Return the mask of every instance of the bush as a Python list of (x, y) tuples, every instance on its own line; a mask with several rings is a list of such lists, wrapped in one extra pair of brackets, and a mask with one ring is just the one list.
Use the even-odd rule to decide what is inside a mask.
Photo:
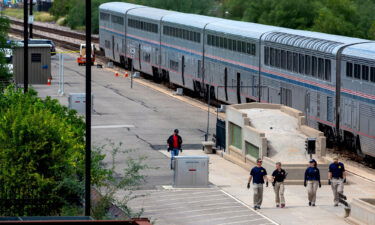
[(2, 118), (0, 122), (0, 178), (1, 188), (0, 193), (2, 198), (25, 199), (48, 199), (50, 206), (43, 211), (36, 207), (24, 206), (22, 210), (16, 208), (9, 208), (7, 214), (12, 216), (29, 215), (54, 215), (59, 213), (64, 204), (81, 204), (83, 189), (84, 167), (84, 131), (85, 125), (81, 117), (77, 115), (75, 111), (70, 110), (48, 97), (44, 100), (39, 99), (33, 91), (23, 95), (22, 90), (17, 90), (9, 86), (0, 96), (0, 114)]
[(57, 19), (56, 23), (61, 26), (62, 26), (66, 25), (66, 18), (64, 17), (59, 17), (61, 18)]
[(36, 21), (45, 22), (51, 22), (55, 21), (55, 19), (50, 13), (44, 12), (39, 12), (35, 13), (35, 19)]

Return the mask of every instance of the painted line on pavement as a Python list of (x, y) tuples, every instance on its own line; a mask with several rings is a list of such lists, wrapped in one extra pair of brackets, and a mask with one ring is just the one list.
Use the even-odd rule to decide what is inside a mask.
[(268, 220), (273, 224), (277, 225), (279, 223), (277, 223), (268, 217), (264, 215), (253, 209), (245, 203), (242, 201), (236, 198), (230, 194), (223, 190), (221, 190), (222, 192), (231, 198), (243, 205), (252, 211), (264, 218)]
[(96, 125), (98, 126), (93, 126), (90, 128), (95, 129), (103, 129), (118, 128), (133, 128), (136, 126), (132, 125)]

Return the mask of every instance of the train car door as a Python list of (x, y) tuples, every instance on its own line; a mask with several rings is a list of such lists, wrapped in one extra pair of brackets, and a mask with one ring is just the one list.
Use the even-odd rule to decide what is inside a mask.
[(228, 71), (227, 66), (224, 71), (224, 86), (225, 90), (224, 88), (225, 94), (225, 98), (227, 102), (228, 100), (228, 89), (227, 91), (228, 85)]
[(239, 73), (237, 73), (237, 100), (240, 105), (241, 102), (241, 74)]
[(142, 70), (141, 63), (141, 57), (142, 59), (141, 52), (141, 44), (139, 44), (138, 47), (138, 58), (139, 66), (139, 70)]
[(292, 91), (289, 89), (285, 88), (281, 88), (280, 94), (281, 100), (281, 104), (291, 107), (292, 107)]
[(306, 122), (310, 121), (309, 120), (310, 110), (310, 93), (308, 92), (306, 92), (305, 99), (305, 108)]
[(182, 56), (181, 70), (182, 82), (183, 86), (185, 86), (185, 80), (184, 76), (185, 68), (185, 58), (186, 57)]
[(115, 62), (115, 39), (113, 35), (112, 37), (112, 57)]

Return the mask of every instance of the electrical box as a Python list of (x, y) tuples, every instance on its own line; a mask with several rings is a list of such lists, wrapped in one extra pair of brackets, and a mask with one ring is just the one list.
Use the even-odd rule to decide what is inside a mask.
[(176, 156), (174, 159), (174, 187), (184, 187), (195, 188), (208, 187), (208, 174), (209, 170), (208, 166), (209, 160), (208, 156)]
[[(77, 111), (78, 113), (85, 114), (86, 104), (86, 100), (85, 93), (70, 93), (68, 99), (69, 105), (69, 109), (73, 109)], [(92, 99), (91, 104), (92, 102), (91, 107), (92, 113), (93, 111), (94, 102), (93, 100), (94, 98), (92, 94), (91, 99)]]

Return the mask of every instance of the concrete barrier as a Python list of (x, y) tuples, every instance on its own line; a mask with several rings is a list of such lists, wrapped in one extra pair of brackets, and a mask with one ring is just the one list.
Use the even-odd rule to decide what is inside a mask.
[[(297, 130), (307, 137), (316, 138), (316, 153), (313, 157), (318, 160), (318, 167), (321, 172), (321, 179), (323, 184), (327, 182), (328, 162), (323, 157), (326, 153), (326, 139), (323, 133), (313, 128), (306, 126), (306, 119), (304, 115), (301, 111), (285, 106), (277, 104), (255, 103), (247, 103), (228, 106), (226, 114), (226, 150), (223, 156), (226, 159), (239, 165), (244, 168), (249, 169), (255, 165), (256, 160), (258, 157), (263, 158), (263, 165), (271, 174), (275, 167), (276, 159), (272, 158), (269, 153), (272, 149), (267, 140), (265, 133), (258, 130), (252, 125), (251, 120), (242, 110), (251, 109), (267, 109), (278, 110), (292, 117), (296, 118), (297, 122)], [(297, 163), (296, 162), (290, 163), (284, 160), (282, 163), (285, 170), (288, 171), (288, 177), (285, 183), (292, 184), (303, 184), (304, 173), (308, 165), (307, 159)], [(235, 126), (241, 137), (235, 137), (238, 142), (238, 138), (240, 138), (240, 144), (237, 144), (238, 147), (231, 145), (232, 141), (231, 126)], [(255, 152), (258, 151), (258, 156), (248, 154), (247, 146), (251, 143), (251, 148), (256, 149)], [(252, 149), (250, 152), (254, 152)]]
[(351, 222), (355, 224), (375, 225), (375, 198), (356, 198), (358, 199), (353, 199), (353, 200), (350, 205), (351, 207), (351, 211), (350, 215), (347, 219)]

